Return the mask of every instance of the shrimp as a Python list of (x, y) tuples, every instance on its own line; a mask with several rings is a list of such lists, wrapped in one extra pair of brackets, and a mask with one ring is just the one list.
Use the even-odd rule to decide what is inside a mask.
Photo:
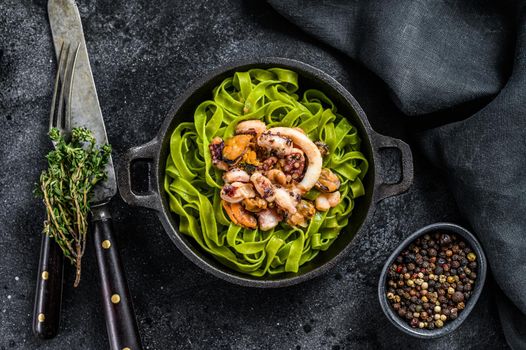
[(220, 197), (225, 201), (231, 203), (236, 203), (240, 202), (246, 198), (255, 198), (256, 194), (252, 185), (253, 184), (238, 182), (233, 183), (224, 185), (220, 193)]
[(316, 207), (317, 210), (322, 211), (326, 211), (333, 207), (337, 206), (340, 202), (340, 194), (339, 190), (331, 193), (323, 193), (318, 196), (315, 201)]
[(267, 209), (258, 213), (258, 218), (259, 228), (263, 231), (267, 231), (277, 226), (282, 219), (283, 219), (281, 215), (278, 214), (275, 210), (271, 209)]
[(234, 168), (224, 173), (222, 177), (225, 183), (244, 182), (248, 182), (250, 181), (250, 177), (247, 172), (243, 170), (238, 168)]
[(249, 212), (245, 210), (241, 204), (237, 203), (230, 203), (223, 201), (222, 202), (223, 207), (227, 214), (234, 224), (241, 226), (246, 228), (253, 229), (257, 228), (257, 222), (256, 218), (249, 213)]
[(331, 170), (327, 168), (323, 168), (321, 172), (320, 176), (315, 186), (316, 188), (322, 192), (333, 192), (339, 189), (340, 185), (341, 184), (339, 179)]
[(275, 196), (274, 200), (278, 207), (285, 211), (290, 215), (294, 215), (297, 211), (296, 206), (297, 203), (296, 198), (290, 195), (288, 191), (282, 188), (276, 188), (275, 191)]
[(272, 153), (280, 157), (284, 156), (290, 153), (293, 148), (293, 144), (291, 139), (280, 135), (276, 133), (272, 133), (267, 131), (260, 135), (257, 140), (257, 145), (262, 148), (268, 150)]
[[(283, 137), (289, 138), (296, 145), (303, 150), (308, 161), (308, 166), (303, 178), (297, 187), (305, 193), (311, 189), (317, 182), (320, 176), (322, 165), (322, 157), (318, 148), (308, 137), (308, 136), (294, 129), (285, 127), (277, 127), (269, 129), (269, 133), (277, 134)], [(259, 145), (259, 138), (258, 143)]]
[(253, 184), (256, 190), (261, 196), (264, 199), (270, 202), (274, 201), (275, 189), (270, 180), (259, 172), (255, 172), (250, 178), (250, 180)]
[(259, 135), (266, 131), (266, 127), (265, 123), (259, 120), (247, 120), (239, 123), (236, 127), (236, 134), (254, 134)]

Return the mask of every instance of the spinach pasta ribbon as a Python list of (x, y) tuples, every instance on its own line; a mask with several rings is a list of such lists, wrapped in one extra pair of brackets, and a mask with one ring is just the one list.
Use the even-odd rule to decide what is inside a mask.
[[(193, 122), (182, 122), (173, 131), (170, 142), (170, 153), (167, 159), (164, 182), (164, 187), (169, 199), (170, 209), (179, 216), (179, 231), (191, 237), (208, 253), (225, 265), (237, 271), (258, 277), (286, 272), (297, 272), (300, 266), (313, 259), (322, 251), (327, 250), (347, 224), (354, 206), (354, 199), (365, 194), (362, 181), (368, 169), (367, 159), (360, 151), (360, 139), (357, 129), (338, 113), (335, 105), (322, 91), (311, 89), (299, 94), (298, 76), (294, 71), (278, 68), (265, 69), (254, 69), (244, 72), (237, 72), (212, 90), (212, 99), (202, 102), (195, 110)], [(208, 146), (213, 137), (219, 136), (224, 139), (233, 136), (237, 122), (258, 118), (269, 126), (300, 127), (313, 140), (320, 140), (328, 145), (329, 155), (325, 157), (323, 166), (332, 169), (341, 180), (341, 203), (327, 212), (317, 212), (306, 228), (292, 227), (283, 222), (270, 231), (244, 229), (231, 222), (223, 211), (219, 194), (223, 182), (220, 171), (214, 168)], [(312, 190), (305, 195), (312, 200), (316, 198), (318, 192)]]

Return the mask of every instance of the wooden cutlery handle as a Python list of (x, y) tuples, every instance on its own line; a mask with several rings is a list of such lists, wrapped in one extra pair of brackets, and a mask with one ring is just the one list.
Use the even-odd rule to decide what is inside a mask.
[(112, 221), (108, 211), (104, 206), (93, 210), (93, 236), (97, 262), (99, 270), (101, 292), (107, 330), (111, 350), (120, 350), (124, 349), (135, 350), (143, 349), (142, 347), (131, 299), (124, 271), (118, 251), (112, 229)]
[(33, 317), (33, 331), (35, 335), (41, 338), (46, 339), (52, 338), (57, 335), (59, 327), (63, 280), (63, 254), (60, 248), (54, 239), (43, 233), (41, 247), (35, 299)]

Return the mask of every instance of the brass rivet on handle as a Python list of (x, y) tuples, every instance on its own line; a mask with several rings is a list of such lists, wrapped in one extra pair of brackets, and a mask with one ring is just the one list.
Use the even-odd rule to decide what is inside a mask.
[(40, 322), (44, 322), (45, 320), (45, 315), (42, 313), (41, 312), (38, 316), (38, 321)]
[(44, 280), (48, 280), (49, 276), (49, 273), (47, 271), (43, 271), (41, 275), (42, 279)]
[(109, 249), (111, 246), (111, 242), (108, 240), (104, 240), (101, 245), (103, 245), (101, 246), (105, 249)]
[(111, 297), (111, 301), (113, 304), (117, 304), (119, 303), (121, 299), (119, 295), (120, 294), (113, 294)]

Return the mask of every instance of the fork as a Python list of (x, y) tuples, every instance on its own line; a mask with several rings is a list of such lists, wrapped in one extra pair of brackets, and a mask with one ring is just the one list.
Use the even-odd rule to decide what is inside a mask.
[[(33, 316), (33, 331), (36, 336), (45, 339), (53, 338), (58, 332), (59, 327), (63, 280), (63, 254), (60, 248), (53, 238), (49, 237), (46, 233), (42, 233), (42, 239)], [(71, 131), (71, 95), (72, 97), (74, 71), (78, 52), (80, 44), (73, 50), (71, 44), (64, 42), (61, 47), (59, 57), (58, 67), (54, 83), (54, 88), (50, 113), (49, 130), (56, 128), (64, 138), (68, 138)], [(52, 146), (57, 146), (54, 140)]]

